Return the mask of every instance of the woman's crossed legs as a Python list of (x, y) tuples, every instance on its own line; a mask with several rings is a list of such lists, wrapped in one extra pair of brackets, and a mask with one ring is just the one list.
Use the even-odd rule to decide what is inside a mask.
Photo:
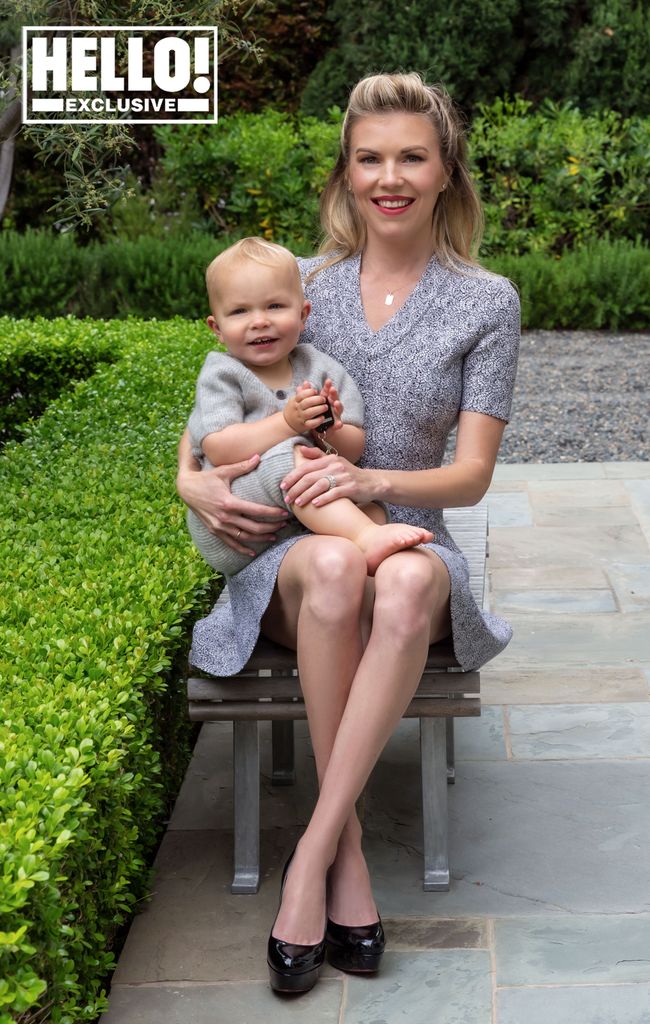
[(361, 849), (361, 828), (354, 807), (374, 765), (417, 688), (430, 644), (447, 636), (451, 628), (449, 608), (450, 581), (444, 562), (430, 549), (417, 548), (390, 556), (379, 566), (373, 580), (368, 579), (365, 558), (357, 547), (347, 539), (313, 536), (296, 543), (283, 559), (273, 597), (261, 624), (266, 636), (298, 651), (299, 670), (321, 791), (312, 817), (295, 853), (273, 935), (299, 945), (313, 945), (322, 939), (326, 915), (341, 925), (363, 925), (378, 920), (367, 868)]

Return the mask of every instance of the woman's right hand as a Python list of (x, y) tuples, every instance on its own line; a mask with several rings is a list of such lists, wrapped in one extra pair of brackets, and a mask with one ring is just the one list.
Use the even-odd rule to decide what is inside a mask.
[[(201, 471), (181, 466), (177, 478), (177, 489), (181, 498), (200, 518), (211, 532), (235, 551), (253, 557), (258, 553), (247, 548), (245, 543), (256, 542), (269, 543), (275, 539), (274, 531), (286, 524), (290, 513), (280, 508), (273, 508), (241, 499), (232, 494), (230, 487), (232, 480), (255, 469), (259, 462), (259, 454), (241, 462)], [(278, 522), (257, 522), (262, 517)]]

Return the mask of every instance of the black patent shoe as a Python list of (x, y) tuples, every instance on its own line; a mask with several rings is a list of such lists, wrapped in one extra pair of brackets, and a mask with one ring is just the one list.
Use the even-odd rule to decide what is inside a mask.
[(385, 936), (381, 920), (366, 926), (345, 926), (328, 919), (326, 934), (327, 954), (330, 964), (340, 970), (355, 973), (373, 973), (378, 970), (385, 947)]
[[(297, 945), (275, 937), (270, 933), (267, 948), (267, 961), (269, 969), (271, 987), (275, 992), (302, 993), (309, 991), (316, 983), (325, 960), (326, 941), (324, 936), (320, 942), (314, 945)], [(295, 849), (285, 864), (282, 874), (280, 903), (288, 870)]]

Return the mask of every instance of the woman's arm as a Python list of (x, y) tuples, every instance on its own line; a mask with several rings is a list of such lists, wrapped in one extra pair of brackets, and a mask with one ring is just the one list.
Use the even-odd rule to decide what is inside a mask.
[[(358, 468), (339, 456), (325, 456), (312, 449), (301, 449), (308, 461), (285, 477), (285, 497), (288, 503), (305, 504), (310, 501), (319, 506), (341, 497), (348, 497), (357, 502), (380, 500), (409, 507), (439, 508), (475, 505), (487, 491), (493, 472), (505, 422), (481, 413), (464, 411), (459, 414), (455, 460), (451, 465), (425, 470), (410, 471)], [(337, 482), (336, 486), (324, 491), (322, 481), (327, 474), (333, 476)]]

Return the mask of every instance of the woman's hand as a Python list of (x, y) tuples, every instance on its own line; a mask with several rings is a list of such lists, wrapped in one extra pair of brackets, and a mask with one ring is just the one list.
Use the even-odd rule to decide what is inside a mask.
[[(201, 472), (182, 467), (177, 478), (177, 487), (180, 497), (201, 519), (209, 530), (235, 551), (254, 557), (258, 553), (247, 548), (246, 544), (252, 542), (272, 542), (275, 538), (274, 531), (285, 525), (289, 515), (286, 510), (250, 502), (231, 494), (230, 486), (233, 479), (254, 469), (259, 464), (259, 455), (255, 454), (249, 459), (235, 464), (222, 466)], [(257, 522), (264, 517), (265, 522)]]
[[(378, 498), (376, 472), (370, 469), (361, 469), (341, 456), (335, 455), (325, 455), (318, 449), (302, 446), (298, 446), (306, 461), (288, 474), (281, 483), (287, 503), (303, 506), (310, 502), (317, 506), (321, 506), (342, 497), (347, 497), (359, 504), (365, 504)], [(328, 477), (335, 479), (335, 485), (331, 486)]]

